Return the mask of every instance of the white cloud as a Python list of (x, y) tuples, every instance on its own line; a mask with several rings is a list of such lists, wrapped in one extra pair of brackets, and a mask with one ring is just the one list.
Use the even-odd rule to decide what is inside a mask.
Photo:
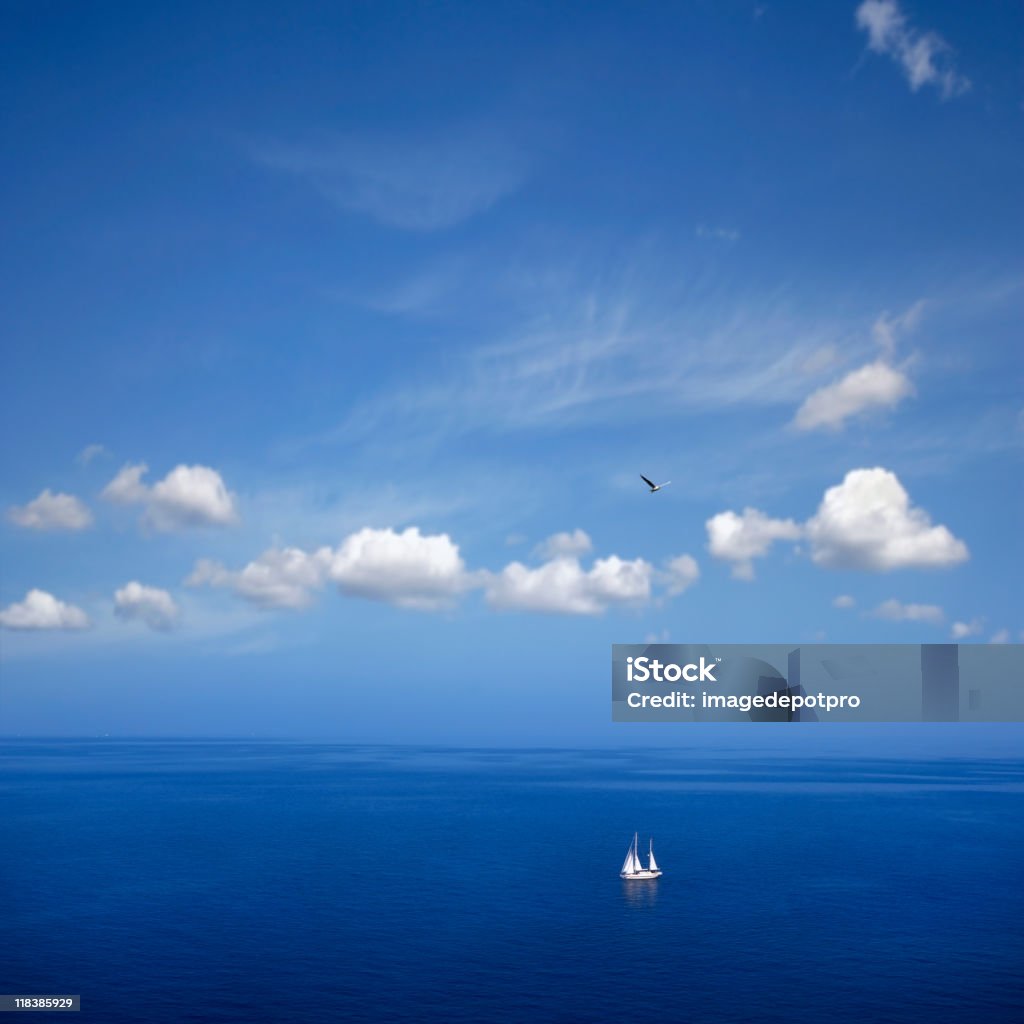
[(343, 138), (326, 145), (299, 148), (278, 146), (266, 149), (256, 157), (265, 165), (303, 178), (331, 202), (345, 210), (370, 217), (386, 225), (412, 231), (431, 231), (450, 227), (486, 210), (519, 188), (527, 176), (528, 162), (523, 152), (506, 137), (485, 124), (466, 125), (447, 132), (400, 138)]
[(911, 505), (909, 496), (894, 472), (879, 467), (850, 470), (842, 483), (827, 489), (816, 513), (806, 524), (806, 533), (810, 541), (813, 562), (822, 566), (883, 571), (904, 568), (934, 568), (955, 565), (969, 558), (967, 546), (942, 525), (932, 525), (927, 511)]
[(698, 581), (700, 574), (699, 566), (695, 559), (687, 553), (673, 558), (667, 564), (665, 576), (669, 595), (675, 596), (682, 593)]
[(732, 562), (732, 575), (739, 579), (750, 580), (754, 578), (753, 558), (764, 556), (776, 540), (796, 540), (801, 536), (802, 530), (799, 524), (790, 519), (772, 519), (759, 510), (747, 507), (741, 515), (729, 510), (717, 514), (706, 521), (709, 550), (713, 557)]
[(922, 32), (910, 26), (896, 0), (864, 0), (856, 10), (856, 25), (868, 33), (868, 47), (874, 52), (888, 56), (901, 65), (912, 90), (916, 91), (925, 85), (935, 85), (944, 100), (961, 94), (970, 88), (971, 81), (952, 67), (950, 47), (941, 36), (931, 31)]
[(544, 284), (522, 295), (522, 313), (489, 342), (454, 351), (438, 372), (411, 385), (365, 397), (334, 429), (301, 443), (379, 443), (383, 437), (406, 449), (410, 435), (438, 443), (442, 438), (481, 430), (492, 435), (542, 427), (547, 430), (607, 422), (607, 408), (615, 406), (617, 423), (626, 423), (739, 406), (746, 414), (758, 407), (797, 405), (807, 393), (805, 367), (826, 339), (854, 343), (849, 326), (832, 318), (798, 318), (778, 299), (743, 300), (723, 309), (718, 299), (688, 290), (666, 297), (662, 290), (636, 285), (636, 279), (660, 280), (659, 268), (642, 263), (630, 268), (629, 281), (609, 285), (602, 279), (581, 289), (560, 277), (558, 289)]
[(968, 622), (956, 621), (952, 624), (951, 631), (951, 638), (954, 640), (961, 640), (980, 633), (983, 627), (983, 623), (981, 619), (974, 618)]
[(348, 536), (331, 556), (327, 575), (344, 593), (387, 602), (401, 607), (428, 610), (445, 607), (472, 585), (472, 579), (467, 572), (458, 547), (447, 534), (422, 535), (417, 527), (409, 527), (399, 534), (391, 529), (365, 528)]
[(913, 393), (913, 387), (905, 374), (882, 360), (877, 360), (852, 371), (836, 382), (819, 389), (807, 397), (796, 413), (794, 424), (800, 431), (822, 428), (839, 430), (849, 418), (873, 409), (894, 407), (904, 398)]
[(76, 457), (76, 461), (83, 466), (87, 466), (95, 459), (101, 456), (109, 455), (108, 451), (103, 444), (88, 444)]
[(122, 618), (141, 621), (154, 630), (167, 630), (176, 625), (180, 617), (180, 609), (168, 591), (159, 588), (147, 586), (136, 581), (132, 581), (115, 591), (114, 598), (115, 614)]
[(1009, 630), (1004, 628), (996, 632), (990, 639), (990, 643), (995, 644), (1005, 644), (1010, 642), (1010, 634)]
[(314, 591), (323, 587), (333, 553), (330, 548), (322, 548), (312, 554), (297, 548), (270, 548), (239, 571), (228, 570), (221, 563), (205, 559), (198, 562), (185, 584), (191, 586), (206, 585), (231, 589), (239, 596), (262, 608), (304, 608), (312, 602)]
[(124, 504), (140, 504), (146, 506), (145, 521), (159, 530), (172, 530), (190, 526), (215, 525), (232, 525), (239, 519), (234, 495), (228, 491), (219, 473), (212, 468), (200, 465), (179, 465), (150, 488), (141, 480), (149, 467), (144, 464), (125, 465), (100, 495), (108, 501)]
[(562, 556), (576, 557), (588, 553), (592, 548), (592, 542), (589, 536), (581, 529), (577, 529), (571, 533), (567, 532), (557, 533), (549, 537), (535, 548), (534, 553), (545, 559), (552, 559)]
[(897, 622), (909, 621), (926, 623), (932, 625), (940, 625), (944, 619), (944, 613), (942, 608), (936, 605), (920, 604), (904, 604), (895, 599), (889, 599), (878, 606), (871, 614), (875, 617)]
[(839, 595), (832, 601), (833, 607), (839, 609), (849, 609), (854, 607), (856, 603), (855, 599), (851, 595)]
[(734, 228), (715, 226), (710, 226), (703, 224), (699, 224), (695, 230), (696, 237), (707, 240), (708, 239), (731, 242), (736, 241), (740, 238), (740, 231)]
[(12, 604), (0, 612), (0, 625), (13, 630), (74, 630), (85, 629), (90, 625), (88, 617), (82, 609), (58, 599), (48, 592), (33, 588), (26, 595), (22, 602)]
[(77, 497), (64, 493), (53, 493), (48, 489), (44, 489), (37, 497), (25, 505), (11, 507), (7, 513), (10, 520), (21, 527), (40, 530), (68, 530), (75, 531), (84, 529), (92, 525), (93, 517), (86, 505)]
[(886, 311), (879, 316), (872, 327), (872, 335), (885, 354), (891, 357), (894, 353), (897, 342), (901, 336), (915, 329), (919, 324), (926, 304), (924, 300), (918, 300), (902, 313), (893, 316)]
[(232, 589), (236, 594), (264, 608), (304, 608), (312, 602), (314, 592), (331, 580), (342, 593), (420, 610), (435, 610), (449, 605), (476, 582), (467, 570), (457, 548), (447, 534), (424, 535), (414, 526), (399, 533), (391, 529), (364, 528), (347, 536), (337, 548), (323, 547), (311, 553), (295, 547), (268, 550), (238, 571), (227, 570), (222, 564), (208, 560), (200, 560), (186, 582), (190, 586), (207, 585)]
[(607, 558), (596, 560), (590, 570), (584, 570), (577, 559), (564, 556), (556, 558), (536, 568), (530, 568), (518, 562), (509, 563), (500, 573), (490, 575), (486, 585), (486, 599), (494, 607), (500, 609), (584, 615), (600, 614), (613, 604), (638, 604), (650, 598), (653, 568), (641, 558), (627, 561), (613, 555)]

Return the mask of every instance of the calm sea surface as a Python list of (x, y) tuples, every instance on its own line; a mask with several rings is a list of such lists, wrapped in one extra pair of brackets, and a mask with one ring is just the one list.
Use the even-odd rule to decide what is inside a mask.
[[(81, 993), (84, 1021), (564, 1021), (995, 1022), (1024, 1020), (1024, 761), (931, 761), (719, 756), (681, 752), (462, 751), (234, 742), (52, 743), (15, 741), (0, 745), (0, 993)], [(652, 836), (665, 877), (655, 883), (623, 883), (617, 874), (634, 830)]]

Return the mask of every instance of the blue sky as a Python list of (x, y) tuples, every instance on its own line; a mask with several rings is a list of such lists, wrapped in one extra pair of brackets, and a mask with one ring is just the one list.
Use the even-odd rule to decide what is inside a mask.
[[(1020, 641), (1024, 424), (1021, 9), (869, 0), (860, 4), (521, 5), (299, 4), (10, 5), (6, 11), (4, 213), (0, 635), (0, 730), (9, 733), (315, 734), (367, 739), (580, 741), (609, 736), (608, 668), (611, 642)], [(638, 474), (673, 482), (650, 496)]]

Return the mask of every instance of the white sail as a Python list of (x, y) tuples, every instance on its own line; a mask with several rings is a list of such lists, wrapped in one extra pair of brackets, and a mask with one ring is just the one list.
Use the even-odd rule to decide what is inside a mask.
[(653, 852), (653, 841), (651, 841), (649, 852), (649, 869), (651, 872), (658, 871), (659, 869), (654, 857)]
[(637, 842), (638, 838), (636, 834), (629, 847), (625, 861), (621, 870), (621, 874), (634, 874), (642, 870), (642, 867), (636, 852)]
[(633, 843), (631, 843), (627, 852), (627, 855), (620, 873), (627, 874), (634, 873), (637, 869), (637, 863), (634, 851)]

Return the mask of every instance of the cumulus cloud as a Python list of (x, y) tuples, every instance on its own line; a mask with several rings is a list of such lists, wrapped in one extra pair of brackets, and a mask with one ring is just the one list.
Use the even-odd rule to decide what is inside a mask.
[(459, 595), (474, 585), (474, 576), (467, 571), (458, 549), (447, 534), (423, 535), (415, 526), (398, 533), (391, 529), (365, 528), (346, 537), (337, 548), (323, 547), (310, 553), (296, 547), (270, 549), (238, 571), (227, 570), (221, 563), (202, 559), (187, 580), (187, 585), (223, 587), (264, 608), (302, 608), (310, 604), (315, 592), (332, 581), (342, 593), (419, 610), (433, 610), (449, 606)]
[[(753, 559), (766, 555), (775, 540), (808, 540), (812, 562), (824, 567), (882, 572), (901, 568), (941, 568), (955, 565), (969, 558), (968, 546), (943, 525), (933, 525), (927, 511), (913, 505), (895, 473), (880, 467), (849, 470), (842, 483), (827, 489), (816, 513), (803, 524), (790, 519), (775, 519), (755, 508), (746, 508), (741, 515), (730, 510), (719, 513), (706, 521), (709, 551), (714, 557), (731, 562), (733, 577), (749, 580), (754, 578)], [(836, 607), (852, 607), (852, 598), (843, 597), (835, 600)]]
[(577, 529), (571, 533), (567, 532), (557, 533), (549, 537), (535, 548), (535, 554), (544, 559), (552, 559), (562, 556), (576, 557), (588, 553), (592, 548), (592, 540), (582, 529)]
[(114, 602), (115, 614), (124, 619), (141, 621), (154, 630), (165, 631), (176, 625), (180, 617), (180, 609), (168, 591), (158, 588), (144, 585), (136, 581), (132, 581), (115, 591)]
[(192, 526), (215, 525), (232, 525), (239, 519), (234, 495), (229, 492), (219, 473), (212, 468), (200, 465), (179, 465), (154, 485), (148, 486), (142, 479), (148, 469), (145, 463), (125, 465), (101, 494), (108, 501), (123, 504), (139, 504), (145, 507), (145, 521), (159, 530), (171, 530)]
[(664, 574), (669, 595), (675, 596), (682, 593), (698, 581), (700, 574), (699, 566), (695, 559), (687, 553), (669, 560)]
[(713, 557), (731, 562), (733, 577), (751, 581), (754, 577), (753, 559), (764, 556), (776, 540), (797, 540), (803, 532), (799, 524), (790, 519), (773, 519), (757, 509), (747, 507), (741, 515), (729, 510), (717, 514), (706, 521), (709, 550)]
[(836, 382), (821, 388), (809, 395), (800, 406), (794, 419), (794, 426), (805, 431), (821, 428), (836, 430), (841, 428), (849, 418), (878, 408), (893, 408), (904, 398), (913, 393), (911, 382), (904, 373), (880, 359), (852, 371)]
[(238, 571), (230, 571), (217, 561), (199, 560), (185, 584), (193, 587), (205, 585), (230, 589), (239, 596), (262, 608), (304, 608), (312, 602), (313, 592), (323, 587), (333, 553), (330, 548), (323, 548), (311, 554), (294, 547), (269, 549)]
[(842, 609), (849, 609), (854, 607), (856, 603), (855, 599), (851, 595), (839, 595), (834, 599), (832, 603), (835, 608)]
[(1004, 628), (996, 632), (991, 638), (989, 642), (993, 644), (1005, 644), (1010, 642), (1010, 634), (1009, 630)]
[(896, 0), (864, 0), (856, 10), (856, 24), (868, 34), (868, 48), (874, 52), (888, 56), (901, 66), (913, 92), (928, 84), (938, 89), (943, 100), (962, 94), (970, 88), (970, 80), (953, 67), (950, 47), (941, 36), (932, 31), (921, 31), (911, 26)]
[(599, 614), (611, 606), (639, 604), (649, 600), (656, 582), (671, 596), (682, 593), (699, 579), (699, 566), (689, 554), (675, 556), (658, 573), (643, 559), (626, 560), (615, 555), (595, 560), (589, 569), (583, 569), (575, 552), (591, 546), (583, 530), (553, 535), (542, 547), (556, 553), (540, 566), (530, 567), (516, 560), (497, 572), (467, 569), (457, 546), (447, 534), (424, 534), (416, 526), (402, 530), (365, 528), (349, 535), (335, 548), (326, 546), (310, 552), (296, 547), (272, 548), (237, 571), (206, 558), (197, 562), (185, 584), (223, 588), (261, 607), (270, 609), (306, 607), (326, 584), (335, 583), (341, 593), (419, 610), (435, 610), (448, 607), (469, 590), (483, 589), (487, 601), (493, 608), (582, 615)]
[(386, 602), (405, 608), (431, 610), (447, 606), (473, 583), (457, 547), (447, 534), (422, 535), (417, 527), (410, 527), (399, 533), (391, 529), (365, 528), (347, 537), (331, 556), (327, 575), (343, 593)]
[(983, 627), (983, 621), (976, 618), (968, 622), (956, 621), (952, 624), (951, 631), (951, 638), (954, 640), (961, 640), (980, 633)]
[(576, 558), (564, 556), (553, 559), (535, 569), (513, 561), (499, 573), (491, 575), (486, 585), (486, 599), (494, 607), (500, 609), (583, 615), (599, 615), (613, 604), (639, 604), (650, 598), (653, 567), (641, 558), (628, 561), (614, 555), (596, 560), (590, 570), (584, 570)]
[(817, 512), (806, 524), (806, 534), (810, 541), (813, 562), (822, 566), (883, 571), (904, 568), (938, 568), (958, 564), (968, 558), (968, 546), (943, 525), (933, 525), (927, 511), (914, 506), (895, 473), (880, 467), (850, 470), (842, 483), (827, 489)]
[(0, 612), (0, 625), (13, 630), (78, 630), (87, 628), (90, 624), (88, 617), (82, 609), (62, 601), (45, 591), (32, 588), (21, 602), (13, 603)]
[(64, 530), (77, 531), (89, 527), (93, 521), (92, 513), (78, 497), (64, 493), (53, 493), (48, 489), (44, 489), (37, 497), (23, 506), (13, 506), (8, 511), (8, 518), (17, 525), (26, 528), (41, 530)]
[(920, 622), (932, 625), (940, 625), (944, 619), (944, 613), (942, 608), (936, 605), (920, 604), (904, 604), (895, 599), (890, 599), (881, 603), (871, 614), (875, 617), (895, 622)]

